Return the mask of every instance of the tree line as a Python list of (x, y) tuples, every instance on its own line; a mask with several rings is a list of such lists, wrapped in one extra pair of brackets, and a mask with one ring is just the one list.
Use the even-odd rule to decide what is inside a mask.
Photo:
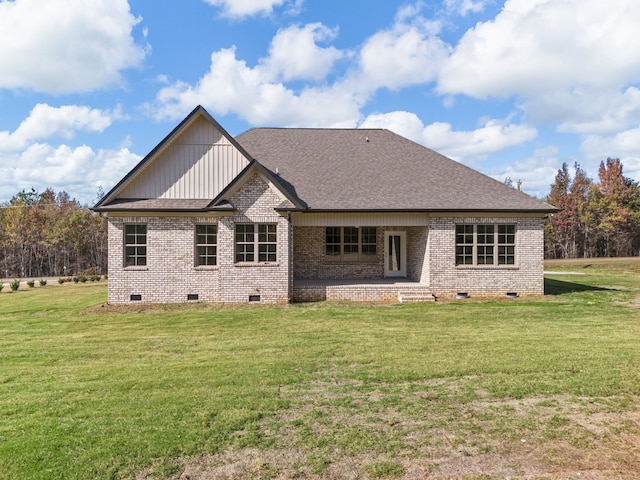
[(107, 224), (105, 219), (91, 211), (87, 206), (83, 206), (64, 191), (56, 193), (50, 188), (40, 193), (34, 189), (20, 192), (7, 202), (0, 204), (0, 277), (9, 278), (37, 278), (49, 276), (68, 276), (84, 274), (107, 274)]
[(619, 159), (608, 158), (599, 165), (597, 181), (591, 179), (578, 163), (574, 164), (572, 175), (566, 162), (559, 169), (546, 201), (560, 210), (551, 216), (545, 224), (545, 250), (547, 258), (574, 258), (640, 256), (640, 187), (637, 181), (623, 175), (623, 165)]
[[(42, 194), (32, 189), (19, 193), (7, 202), (0, 204), (0, 278), (32, 278), (107, 273), (107, 221), (65, 193), (47, 189)], [(640, 256), (640, 188), (639, 183), (623, 174), (623, 166), (619, 159), (608, 158), (600, 163), (597, 181), (591, 179), (578, 163), (574, 164), (572, 173), (566, 163), (559, 169), (546, 201), (560, 210), (548, 218), (545, 225), (545, 253), (547, 258)]]

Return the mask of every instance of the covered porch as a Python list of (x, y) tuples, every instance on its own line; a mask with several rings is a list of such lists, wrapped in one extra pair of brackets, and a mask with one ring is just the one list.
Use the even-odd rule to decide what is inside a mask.
[(398, 215), (392, 217), (370, 214), (352, 215), (344, 214), (325, 217), (319, 214), (305, 216), (293, 223), (293, 282), (291, 296), (293, 302), (330, 301), (401, 302), (435, 300), (429, 288), (426, 264), (426, 254), (428, 226), (415, 223), (426, 222), (423, 216), (417, 218)]

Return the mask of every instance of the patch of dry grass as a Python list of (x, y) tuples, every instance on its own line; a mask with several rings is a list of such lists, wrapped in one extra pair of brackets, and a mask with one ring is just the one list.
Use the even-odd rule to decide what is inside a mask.
[(640, 293), (640, 276), (630, 268), (588, 267), (581, 276), (551, 277), (550, 295), (544, 298), (377, 306), (327, 303), (270, 307), (197, 304), (105, 307), (105, 284), (49, 286), (0, 295), (0, 478), (42, 479), (131, 478), (147, 479), (288, 478), (523, 479), (610, 478), (633, 479), (640, 470), (640, 311), (632, 305)]

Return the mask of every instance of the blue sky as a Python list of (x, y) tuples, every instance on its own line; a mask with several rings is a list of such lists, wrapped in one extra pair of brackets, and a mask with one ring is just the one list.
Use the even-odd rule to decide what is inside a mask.
[(578, 162), (595, 178), (599, 162), (609, 156), (621, 158), (627, 176), (640, 180), (640, 58), (637, 47), (640, 4), (637, 0), (432, 0), (401, 2), (383, 0), (33, 0), (0, 0), (0, 202), (26, 188), (64, 190), (82, 202), (92, 204), (100, 187), (107, 191), (200, 103), (233, 135), (255, 126), (340, 127), (388, 128), (497, 179), (521, 180), (525, 192), (544, 197), (562, 162)]

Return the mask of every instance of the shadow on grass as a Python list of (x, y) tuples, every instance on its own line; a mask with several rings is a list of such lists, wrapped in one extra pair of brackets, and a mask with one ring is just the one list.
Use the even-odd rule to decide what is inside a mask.
[(612, 289), (581, 284), (577, 283), (558, 280), (557, 279), (545, 278), (544, 281), (544, 289), (545, 295), (559, 295), (577, 292), (592, 291), (607, 291)]

